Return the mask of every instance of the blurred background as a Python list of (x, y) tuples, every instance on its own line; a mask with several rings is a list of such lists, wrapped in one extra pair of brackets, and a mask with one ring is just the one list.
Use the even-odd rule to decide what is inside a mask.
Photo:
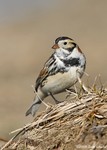
[(66, 0), (44, 0), (46, 1), (40, 0), (37, 1), (33, 0), (15, 0), (7, 1), (9, 0), (4, 0), (0, 2), (0, 137), (8, 139), (10, 138), (9, 132), (21, 127), (30, 121), (32, 121), (32, 116), (25, 117), (25, 113), (29, 106), (30, 106), (34, 96), (33, 90), (31, 86), (34, 85), (37, 76), (47, 58), (51, 55), (53, 51), (51, 48), (55, 39), (60, 36), (64, 35), (73, 38), (78, 44), (87, 57), (87, 67), (86, 71), (90, 76), (90, 82), (93, 82), (97, 75), (101, 74), (102, 82), (106, 85), (107, 77), (106, 79), (107, 73), (107, 33), (107, 0), (100, 1), (102, 0)]

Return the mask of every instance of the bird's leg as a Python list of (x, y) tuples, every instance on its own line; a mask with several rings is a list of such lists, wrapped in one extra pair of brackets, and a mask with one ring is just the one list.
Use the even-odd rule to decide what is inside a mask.
[(56, 99), (51, 92), (49, 93), (50, 95), (54, 100), (56, 104), (61, 103), (61, 102)]

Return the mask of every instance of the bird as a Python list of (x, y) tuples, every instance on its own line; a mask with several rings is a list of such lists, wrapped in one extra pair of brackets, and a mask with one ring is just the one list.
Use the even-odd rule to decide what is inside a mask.
[(79, 77), (80, 79), (83, 75), (86, 67), (86, 58), (84, 54), (74, 40), (66, 36), (61, 36), (56, 39), (52, 48), (54, 51), (47, 61), (45, 63), (36, 80), (35, 87), (36, 95), (32, 104), (25, 114), (27, 116), (30, 114), (34, 117), (39, 108), (39, 107), (44, 99), (48, 96), (52, 96), (56, 103), (60, 103), (59, 102), (54, 96), (56, 94), (61, 93), (65, 91), (74, 85), (78, 80)]

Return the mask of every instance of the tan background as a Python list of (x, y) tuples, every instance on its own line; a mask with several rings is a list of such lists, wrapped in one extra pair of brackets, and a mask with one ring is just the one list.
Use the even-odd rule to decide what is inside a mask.
[(86, 71), (90, 76), (90, 83), (94, 80), (95, 76), (101, 74), (103, 84), (106, 84), (107, 78), (106, 79), (107, 73), (107, 21), (107, 0), (100, 1), (102, 0), (66, 0), (46, 0), (43, 2), (42, 0), (38, 1), (28, 0), (11, 1), (11, 4), (8, 0), (0, 3), (0, 137), (9, 138), (11, 137), (7, 134), (11, 131), (21, 127), (28, 122), (32, 120), (32, 117), (25, 117), (25, 113), (31, 103), (33, 99), (34, 95), (31, 85), (35, 83), (35, 80), (38, 74), (44, 63), (53, 51), (51, 48), (55, 39), (60, 36), (65, 35), (70, 37), (74, 39), (79, 45), (82, 50), (85, 54), (87, 58), (87, 67)]

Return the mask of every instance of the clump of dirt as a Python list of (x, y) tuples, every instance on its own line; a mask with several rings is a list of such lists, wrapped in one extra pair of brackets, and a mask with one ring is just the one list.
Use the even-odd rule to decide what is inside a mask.
[[(51, 105), (43, 112), (36, 117), (33, 122), (30, 123), (22, 128), (17, 130), (18, 131), (17, 135), (10, 140), (2, 149), (6, 149), (25, 150), (23, 149), (30, 150), (74, 150), (93, 149), (91, 150), (98, 149), (107, 149), (107, 95), (107, 89), (103, 87), (98, 88), (94, 84), (94, 86), (90, 88), (82, 87), (85, 90), (83, 90), (78, 93), (74, 92), (71, 90), (67, 90), (69, 100), (53, 106)], [(17, 140), (15, 140), (16, 138), (17, 136)]]

